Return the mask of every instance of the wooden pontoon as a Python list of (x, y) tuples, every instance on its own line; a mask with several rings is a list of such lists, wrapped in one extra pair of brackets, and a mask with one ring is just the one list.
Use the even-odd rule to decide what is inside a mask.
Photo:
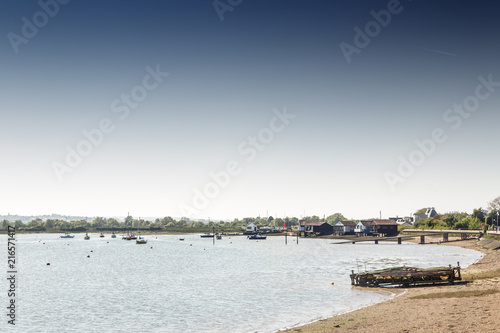
[(430, 284), (445, 283), (452, 284), (456, 281), (461, 280), (461, 276), (459, 262), (456, 267), (452, 267), (451, 265), (443, 267), (425, 268), (425, 269), (410, 267), (397, 267), (359, 273), (355, 274), (353, 270), (350, 276), (352, 285), (366, 287), (398, 286), (397, 285), (406, 287), (419, 284)]

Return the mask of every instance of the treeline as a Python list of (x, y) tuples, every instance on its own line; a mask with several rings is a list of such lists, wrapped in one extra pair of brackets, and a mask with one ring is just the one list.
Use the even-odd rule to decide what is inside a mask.
[(472, 215), (464, 212), (452, 212), (444, 214), (439, 214), (432, 217), (416, 221), (413, 226), (414, 228), (423, 229), (456, 229), (480, 229), (487, 230), (492, 229), (498, 225), (498, 215), (496, 214), (500, 211), (495, 209), (488, 212), (481, 208), (473, 209)]
[[(270, 217), (248, 217), (241, 219), (235, 219), (231, 222), (225, 221), (213, 221), (209, 222), (195, 221), (185, 218), (177, 220), (169, 216), (160, 219), (158, 218), (153, 221), (142, 219), (136, 219), (131, 216), (127, 216), (123, 222), (113, 218), (96, 217), (93, 221), (89, 222), (85, 219), (72, 221), (68, 221), (61, 219), (46, 219), (36, 218), (26, 223), (20, 220), (11, 221), (7, 220), (3, 220), (1, 224), (2, 229), (6, 229), (8, 225), (15, 225), (19, 231), (36, 232), (68, 232), (125, 231), (131, 229), (138, 230), (185, 232), (209, 232), (215, 230), (218, 232), (240, 232), (245, 230), (248, 224), (253, 223), (259, 227), (267, 226), (280, 229), (284, 226), (287, 228), (292, 228), (298, 226), (300, 220), (296, 217), (276, 218)], [(346, 219), (340, 212), (335, 214), (322, 218), (315, 216), (306, 217), (307, 220), (324, 221), (333, 225), (337, 222)]]
[(239, 232), (244, 231), (249, 223), (253, 223), (260, 227), (264, 226), (277, 227), (282, 227), (284, 223), (286, 227), (290, 227), (297, 226), (299, 220), (295, 217), (279, 218), (275, 219), (271, 216), (267, 218), (263, 218), (259, 217), (255, 218), (251, 217), (241, 219), (236, 219), (230, 222), (222, 221), (213, 221), (209, 222), (193, 221), (187, 218), (176, 220), (169, 216), (160, 219), (158, 218), (153, 221), (142, 219), (136, 219), (129, 215), (123, 222), (119, 221), (114, 218), (97, 217), (93, 221), (89, 222), (85, 220), (68, 221), (59, 219), (48, 219), (44, 220), (37, 218), (25, 223), (20, 220), (11, 221), (7, 220), (3, 220), (1, 224), (2, 229), (6, 229), (8, 225), (14, 225), (19, 231), (44, 232), (75, 232), (114, 231), (139, 230), (162, 231), (197, 232), (207, 232), (215, 230), (218, 232)]

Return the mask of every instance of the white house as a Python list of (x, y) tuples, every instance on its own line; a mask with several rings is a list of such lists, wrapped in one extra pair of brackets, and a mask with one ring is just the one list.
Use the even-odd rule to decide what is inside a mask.
[(355, 231), (356, 223), (351, 221), (338, 221), (334, 226), (334, 232), (340, 234), (353, 234)]
[(256, 232), (258, 231), (258, 227), (253, 223), (249, 223), (251, 224), (248, 224), (246, 228), (246, 232)]
[(428, 208), (427, 208), (426, 212), (422, 214), (414, 214), (414, 222), (416, 222), (418, 220), (423, 219), (430, 218), (438, 214), (434, 207), (430, 207)]
[(371, 221), (358, 221), (354, 229), (354, 232), (358, 235), (363, 234), (367, 234), (371, 233), (371, 225), (374, 223)]

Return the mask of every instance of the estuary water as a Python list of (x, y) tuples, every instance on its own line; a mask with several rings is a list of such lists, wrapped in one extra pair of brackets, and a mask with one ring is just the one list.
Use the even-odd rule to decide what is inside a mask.
[[(17, 235), (16, 326), (8, 325), (6, 292), (8, 288), (6, 278), (2, 279), (2, 318), (0, 331), (41, 332), (271, 332), (366, 306), (392, 297), (392, 293), (350, 287), (350, 271), (368, 270), (401, 265), (424, 267), (456, 265), (457, 261), (464, 267), (478, 260), (482, 253), (455, 247), (432, 245), (381, 243), (333, 244), (334, 240), (314, 239), (297, 239), (289, 237), (286, 246), (284, 236), (272, 237), (258, 241), (239, 236), (227, 236), (213, 244), (212, 238), (202, 238), (198, 235), (178, 235), (145, 236), (149, 243), (143, 245), (112, 237), (99, 238), (97, 234), (91, 234), (90, 240), (84, 240), (82, 234), (78, 234), (72, 239), (61, 239), (59, 234), (39, 234), (35, 235)], [(6, 236), (2, 235), (1, 258), (7, 272)]]

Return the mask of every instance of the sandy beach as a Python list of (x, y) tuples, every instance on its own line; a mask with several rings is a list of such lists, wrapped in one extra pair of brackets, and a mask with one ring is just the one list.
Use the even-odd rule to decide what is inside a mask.
[(381, 303), (351, 312), (287, 330), (286, 332), (300, 332), (304, 333), (313, 332), (399, 332), (403, 333), (420, 332), (500, 332), (500, 286), (500, 251), (490, 250), (479, 247), (476, 240), (445, 243), (439, 246), (459, 246), (475, 250), (486, 254), (477, 262), (462, 270), (463, 282), (453, 285), (422, 286), (407, 288), (398, 288), (399, 296)]

